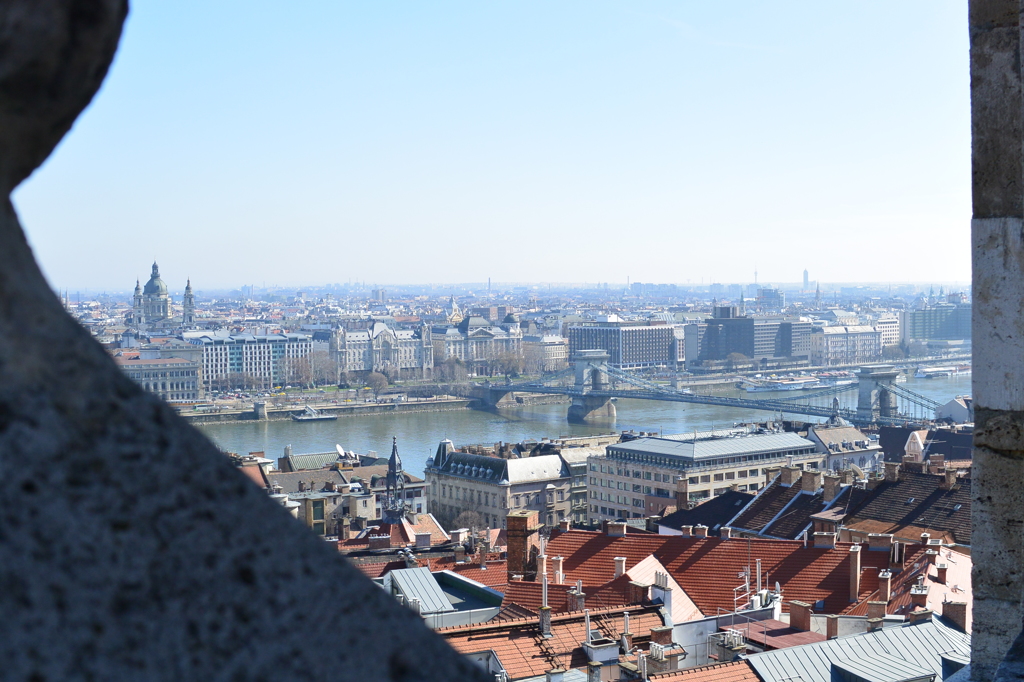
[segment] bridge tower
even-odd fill
[[[893,385],[899,373],[894,367],[885,365],[870,367],[862,367],[858,373],[859,383],[859,390],[857,412],[858,421],[865,423],[875,422],[879,417],[891,417],[897,415],[896,396],[887,388]]]
[[[574,356],[575,368],[575,389],[579,394],[572,396],[572,402],[568,410],[568,422],[581,423],[593,421],[614,421],[617,415],[615,407],[608,396],[586,395],[594,391],[606,391],[608,387],[607,373],[602,369],[607,363],[610,355],[603,349],[579,350]]]

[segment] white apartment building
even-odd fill
[[[304,334],[277,334],[265,335],[239,334],[233,335],[214,332],[186,332],[184,340],[203,349],[202,363],[204,386],[208,389],[253,388],[269,388],[287,381],[293,363],[309,354],[312,349],[311,336]]]
[[[881,348],[900,345],[900,320],[898,315],[888,315],[880,318],[875,322],[874,327],[880,334]]]
[[[813,331],[811,335],[811,362],[815,365],[822,366],[854,364],[876,360],[881,356],[881,333],[872,327],[864,325],[855,326],[830,326]]]

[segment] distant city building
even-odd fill
[[[900,324],[902,343],[906,345],[914,341],[945,340],[964,340],[971,339],[971,303],[957,304],[946,303],[919,310],[909,310],[900,312]]]
[[[810,361],[811,349],[811,322],[798,319],[740,316],[735,317],[733,308],[725,315],[725,309],[718,309],[724,316],[711,318],[702,322],[685,325],[685,355],[687,367],[697,367],[706,362],[728,361],[734,353],[755,361],[785,361],[793,363],[805,363]]]
[[[529,374],[534,371],[555,372],[567,368],[569,355],[568,347],[568,340],[558,335],[529,335],[523,337],[522,343],[524,359],[527,365],[526,370]]]
[[[702,432],[671,438],[647,437],[607,446],[606,455],[589,457],[590,520],[594,522],[620,518],[636,518],[663,513],[666,507],[677,507],[677,495],[688,502],[698,502],[734,489],[742,492],[755,491],[762,487],[767,466],[788,464],[803,467],[824,468],[825,458],[814,442],[793,433],[752,434],[746,431]]]
[[[882,348],[893,346],[898,346],[900,343],[900,320],[898,316],[894,315],[884,315],[874,322],[874,328],[880,332],[880,340]]]
[[[786,294],[777,288],[763,287],[758,290],[756,302],[758,306],[764,310],[776,310],[780,311],[786,308]]]
[[[309,335],[292,333],[263,335],[241,334],[232,335],[209,332],[186,332],[184,337],[187,342],[202,348],[202,377],[206,389],[256,388],[265,389],[287,383],[294,369],[296,361],[309,355],[312,349],[312,340]]]
[[[449,357],[456,357],[467,365],[470,372],[482,374],[488,372],[488,363],[504,355],[522,356],[522,331],[519,322],[508,316],[500,326],[491,324],[480,316],[469,316],[462,319],[456,327],[434,326],[431,330],[432,341],[443,351],[445,357],[437,357],[435,352],[434,363],[439,364]]]
[[[849,365],[877,360],[880,356],[882,348],[881,333],[873,327],[862,325],[860,326],[832,326],[816,329],[811,335],[812,354],[811,363],[818,366],[841,365]]]
[[[639,369],[653,367],[675,367],[685,355],[682,328],[665,324],[644,324],[633,322],[616,322],[612,321],[578,325],[569,327],[568,334],[570,360],[580,350],[603,349],[609,354],[608,364],[623,369]]]
[[[313,338],[329,335],[329,351],[337,362],[341,372],[377,372],[409,378],[430,378],[434,365],[432,341],[429,328],[425,327],[416,330],[394,329],[381,322],[375,322],[369,329],[350,331],[340,328],[329,332],[317,332]]]
[[[146,390],[159,396],[167,402],[195,402],[203,399],[204,394],[202,378],[202,369],[199,362],[181,358],[170,357],[166,358],[154,357],[129,357],[115,356],[115,362],[127,376]]]

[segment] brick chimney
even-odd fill
[[[809,631],[811,628],[811,605],[801,601],[790,601],[790,625],[794,628],[803,631]]]
[[[581,612],[586,608],[585,603],[586,595],[582,590],[581,584],[577,582],[577,586],[567,592],[568,602],[568,607],[570,611]]]
[[[368,549],[373,550],[385,549],[390,548],[390,543],[391,539],[390,535],[369,535],[369,544]]]
[[[687,509],[689,500],[688,495],[688,478],[683,476],[678,476],[676,479],[676,493],[675,493],[677,509],[682,510]]]
[[[680,529],[681,535],[687,537],[692,536],[693,526],[691,525],[683,525]]]
[[[885,478],[885,482],[897,482],[899,479],[900,463],[896,462],[884,462]]]
[[[797,483],[801,478],[802,470],[798,467],[785,466],[780,469],[780,483],[785,486],[791,486]]]
[[[929,456],[928,464],[930,473],[940,473],[945,467],[944,455],[938,454],[933,454]]]
[[[569,531],[571,528],[571,519],[563,519],[559,521],[558,527],[560,531],[565,532]]]
[[[890,534],[882,534],[872,533],[868,535],[869,550],[874,551],[882,551],[891,552],[893,541],[893,536]]]
[[[839,470],[840,484],[843,485],[852,485],[854,481],[854,475],[852,470],[849,469]]]
[[[626,569],[626,565],[627,557],[614,557],[614,577],[617,578],[621,576],[625,573]]]
[[[943,473],[944,479],[940,486],[941,489],[946,490],[951,490],[957,483],[957,470],[948,468]]]
[[[916,607],[923,608],[927,608],[927,600],[929,589],[927,585],[921,584],[915,584],[910,589],[911,604]]]
[[[454,550],[454,557],[456,562],[464,562],[466,557],[465,549],[464,545],[457,545]]]
[[[942,616],[953,622],[959,630],[963,632],[967,632],[967,626],[966,622],[967,616],[967,602],[943,602],[942,607]]]
[[[932,615],[932,611],[927,609],[918,609],[909,613],[907,619],[910,624],[914,624],[931,620]]]
[[[839,476],[829,474],[825,474],[823,478],[823,498],[826,503],[832,502],[839,493],[841,480]]]
[[[722,527],[720,530],[720,537],[723,539],[730,539],[732,536],[732,529],[729,527]]]
[[[938,556],[938,552],[933,549],[929,549],[925,551],[925,557],[929,565],[933,565],[936,563]]]
[[[629,582],[628,594],[629,604],[643,604],[647,599],[648,593],[650,585],[634,581]]]
[[[813,546],[816,548],[821,548],[830,549],[835,547],[836,537],[836,533],[822,532],[815,532],[813,535]]]
[[[606,535],[610,537],[621,537],[626,535],[626,528],[627,524],[625,522],[609,521],[607,525]]]
[[[562,584],[564,580],[564,557],[559,556],[552,558],[552,568],[554,575],[554,584]]]
[[[707,537],[708,527],[704,525],[699,524],[693,527],[693,533],[694,537],[705,538]]]
[[[551,606],[541,606],[539,609],[539,625],[542,637],[551,637]]]
[[[595,661],[589,661],[587,665],[587,682],[602,682],[602,671],[603,667],[602,663]]]
[[[870,632],[876,631],[882,629],[883,623],[883,618],[868,618],[867,621],[867,631]]]
[[[765,485],[769,484],[781,471],[781,467],[776,466],[774,467],[769,467],[765,469]]]
[[[930,534],[926,532],[922,533],[920,537],[921,541],[921,545],[926,546],[928,545],[928,541],[930,538]]]
[[[537,510],[520,510],[508,513],[506,534],[507,540],[507,564],[509,573],[526,574],[529,560],[533,536],[539,529]]]
[[[849,602],[855,602],[859,600],[861,580],[861,544],[855,544],[850,546],[849,555],[849,587],[850,589]]]
[[[838,635],[839,615],[827,615],[826,630],[827,639],[835,639]]]
[[[803,470],[801,476],[800,487],[802,491],[813,493],[822,487],[822,473],[815,470]]]
[[[350,538],[351,526],[351,520],[347,517],[343,517],[339,524],[339,540],[347,540]]]
[[[879,589],[879,596],[881,600],[887,603],[892,599],[892,573],[888,570],[881,570],[878,575]]]
[[[938,563],[936,566],[936,580],[941,583],[945,584],[947,581],[947,572],[948,568],[947,564],[943,563]]]
[[[650,628],[650,641],[656,643],[664,645],[670,645],[672,642],[673,632],[674,628],[669,626],[660,626]]]
[[[867,604],[868,608],[867,613],[867,619],[876,618],[883,618],[886,614],[887,602],[883,601],[869,601]]]

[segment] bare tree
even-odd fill
[[[505,376],[506,381],[510,382],[513,377],[518,377],[521,373],[523,369],[523,358],[518,354],[511,352],[506,352],[498,355],[492,363],[492,367],[499,373]]]
[[[484,527],[483,517],[477,512],[468,510],[460,513],[453,521],[452,529],[469,528],[474,530],[479,529]]]
[[[380,392],[387,388],[389,384],[387,377],[378,372],[370,372],[366,379],[366,384],[373,392],[376,400],[379,396]]]

